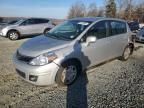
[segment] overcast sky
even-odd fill
[[[70,6],[78,1],[82,1],[83,3],[87,5],[91,3],[96,2],[97,6],[99,7],[103,5],[103,0],[0,0],[0,16],[6,16],[11,17],[9,16],[16,17],[14,16],[19,17],[43,17],[58,18],[62,19],[67,17],[67,16]]]

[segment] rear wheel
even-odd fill
[[[77,62],[73,61],[67,61],[69,62],[65,62],[61,67],[57,73],[56,78],[56,83],[61,86],[70,85],[73,83],[74,83],[74,82],[77,78],[80,72],[81,72],[81,68],[79,64]]]
[[[19,39],[19,33],[16,31],[9,31],[7,35],[10,40],[15,40]]]
[[[48,29],[45,29],[43,33],[46,34],[49,32],[50,28],[46,28]]]
[[[131,48],[129,44],[125,49],[121,58],[119,59],[123,61],[124,61],[128,60],[133,51],[132,46]]]

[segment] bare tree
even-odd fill
[[[139,4],[135,7],[134,12],[134,16],[135,14],[134,18],[138,21],[144,23],[144,1],[142,4]]]
[[[87,16],[98,16],[98,12],[97,8],[96,3],[91,3],[88,8]]]
[[[69,11],[68,18],[81,17],[85,16],[86,12],[86,8],[84,4],[81,2],[76,2],[76,3],[72,5]]]
[[[124,4],[125,0],[116,0],[117,6],[117,16],[118,18],[122,18],[123,14],[123,10],[125,6],[125,2]]]
[[[104,11],[105,13],[104,7],[100,7],[98,10],[98,15],[96,16],[100,17],[104,17],[104,13],[105,15]]]

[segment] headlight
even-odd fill
[[[33,59],[29,64],[35,66],[40,66],[45,65],[49,63],[50,63],[57,58],[57,55],[54,53],[47,53],[43,54]]]

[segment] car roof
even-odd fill
[[[46,18],[41,18],[35,17],[37,18],[34,17],[30,17],[32,18],[25,18],[28,19],[36,19],[47,20],[51,20]]]
[[[101,17],[77,17],[79,18],[75,18],[69,19],[75,21],[75,20],[82,21],[94,22],[100,20],[113,20],[124,21],[125,23],[125,20],[115,18],[111,18]]]

